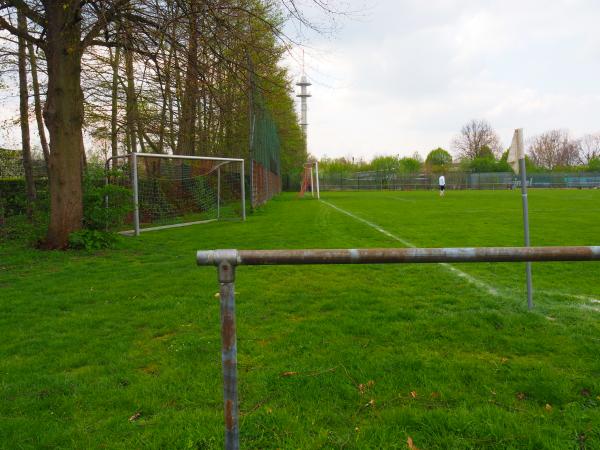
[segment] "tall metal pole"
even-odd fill
[[[245,179],[245,166],[244,168],[245,163],[243,160],[241,163],[241,200],[242,216],[242,220],[245,221],[246,219],[246,210]]]
[[[220,206],[221,186],[221,173],[220,166],[217,170],[217,219],[221,218],[220,217]]]
[[[223,389],[225,432],[225,450],[239,450],[239,433],[237,381],[237,353],[235,307],[235,265],[226,259],[218,264],[218,276],[220,284],[222,355]]]
[[[523,209],[524,242],[526,247],[530,247],[529,219],[528,210],[528,203],[527,184],[526,169],[522,129],[518,129],[516,130],[519,161],[519,168],[521,180],[522,201]],[[531,266],[531,262],[526,262],[527,301],[529,310],[533,309],[532,269]]]
[[[134,232],[135,236],[139,236],[140,234],[139,206],[138,197],[138,182],[137,159],[137,154],[132,152],[131,156],[131,160],[132,188],[133,193],[134,215]]]
[[[319,176],[318,165],[318,161],[315,161],[316,183],[317,199],[320,199],[320,191]]]
[[[306,141],[308,124],[307,119],[307,99],[312,96],[309,94],[307,88],[312,85],[307,79],[306,75],[302,75],[301,79],[296,85],[300,87],[300,94],[296,95],[301,99],[301,120],[300,124]]]
[[[310,172],[311,188],[311,196],[314,197],[314,185],[313,172],[313,168],[311,164],[310,168]]]

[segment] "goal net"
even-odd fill
[[[307,191],[310,191],[312,197],[320,198],[319,173],[317,160],[312,162],[308,162],[304,164],[301,186],[299,197],[303,197]]]
[[[110,158],[107,162],[107,183],[131,188],[133,209],[126,222],[136,235],[141,231],[193,224],[222,219],[245,219],[244,159],[136,153]],[[106,204],[110,207],[110,197]]]

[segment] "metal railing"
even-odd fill
[[[197,252],[197,264],[201,266],[216,266],[220,285],[222,354],[225,433],[225,449],[239,449],[239,420],[237,381],[237,352],[235,302],[235,268],[240,265],[289,265],[312,264],[376,264],[401,263],[496,262],[591,261],[600,260],[600,246],[579,246],[577,247],[494,247],[472,248],[398,248],[366,249],[325,249],[303,250],[214,250]]]
[[[321,191],[369,191],[392,190],[429,190],[438,188],[438,174],[430,173],[400,173],[388,171],[367,171],[363,172],[325,172],[320,174]],[[517,189],[520,185],[521,181],[519,176],[511,172],[470,172],[450,171],[445,173],[446,181],[446,188],[454,190],[504,190]],[[558,188],[587,189],[600,188],[600,173],[590,172],[557,172],[539,173],[527,173],[527,185],[532,188]]]

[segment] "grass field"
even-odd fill
[[[600,441],[600,263],[539,263],[533,265],[535,311],[527,312],[524,288],[524,264],[240,267],[236,278],[242,447],[248,448],[406,448],[409,436],[419,449],[513,448],[526,449],[599,449]],[[302,248],[488,246],[522,245],[520,193],[507,191],[450,192],[441,200],[435,192],[323,193],[324,203],[283,194],[243,222],[222,222],[143,234],[138,238],[122,238],[115,249],[92,254],[81,252],[39,252],[15,243],[2,243],[0,254],[0,448],[220,448],[223,441],[218,289],[215,269],[195,266],[196,249],[229,248]],[[600,245],[600,191],[532,191],[530,193],[532,245]]]

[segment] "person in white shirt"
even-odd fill
[[[439,178],[439,184],[440,196],[444,196],[445,194],[445,183],[446,185],[445,178],[445,177],[442,173]]]

